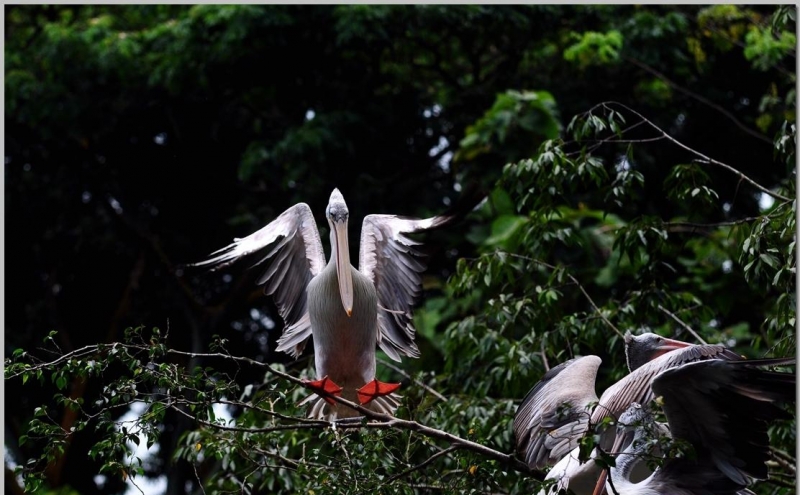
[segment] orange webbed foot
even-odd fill
[[[323,392],[332,395],[337,396],[341,395],[342,389],[341,387],[331,380],[326,376],[319,380],[303,380],[310,388],[316,392]],[[330,404],[335,404],[334,400],[327,396],[319,394],[324,400]]]
[[[401,385],[400,383],[387,383],[381,382],[376,379],[374,379],[356,391],[357,393],[360,404],[366,404],[378,397],[388,395],[399,389]]]

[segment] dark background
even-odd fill
[[[124,328],[141,325],[168,330],[171,348],[204,351],[215,333],[229,339],[230,353],[275,362],[289,359],[271,352],[282,325],[269,298],[263,296],[244,265],[215,273],[183,267],[261,227],[293,203],[307,202],[320,220],[323,243],[329,247],[322,212],[333,187],[341,189],[351,211],[351,239],[358,239],[361,218],[371,212],[430,217],[460,203],[464,189],[490,191],[505,162],[525,157],[499,148],[474,160],[450,160],[468,128],[508,89],[546,90],[555,97],[562,124],[601,101],[616,100],[630,105],[692,148],[734,165],[758,182],[772,188],[786,175],[786,166],[770,162],[772,139],[793,103],[782,100],[784,78],[795,73],[793,62],[756,71],[742,53],[743,33],[735,24],[765,24],[774,8],[747,7],[748,16],[703,22],[701,6],[646,7],[634,6],[467,6],[203,6],[5,6],[5,273],[5,356],[19,347],[34,351],[51,330],[59,331],[54,341],[64,353],[91,343],[120,341]],[[668,217],[684,213],[660,191],[669,166],[691,157],[675,146],[655,145],[636,157],[648,180],[644,190],[626,210]],[[475,253],[463,234],[476,226],[464,219],[458,227],[426,237],[430,257],[426,281],[432,291],[453,272],[457,258]],[[6,383],[6,446],[18,465],[30,454],[15,444],[34,408],[53,394],[47,387],[25,389],[16,381]],[[111,479],[101,488],[82,473],[98,469],[86,456],[90,437],[77,435],[62,465],[49,473],[53,486],[68,485],[83,494],[120,492],[123,482]],[[617,62],[583,66],[563,60],[563,50],[577,41],[573,33],[620,30],[625,41]],[[707,171],[730,210],[706,221],[742,218],[758,213],[757,195],[738,186],[736,177],[711,168]],[[180,467],[171,471],[169,493],[182,493],[187,474]],[[167,456],[176,432],[187,426],[175,421],[166,429],[160,452]],[[743,304],[729,316],[757,324],[752,307]],[[90,398],[99,385],[74,383],[72,393]],[[265,329],[253,307],[274,319],[275,328]]]

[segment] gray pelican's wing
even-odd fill
[[[421,292],[421,273],[426,267],[420,259],[423,255],[414,246],[420,244],[408,238],[405,234],[423,231],[441,226],[451,220],[451,216],[439,216],[426,219],[415,219],[389,215],[369,215],[364,218],[361,232],[359,262],[359,271],[373,282],[378,296],[378,318],[379,332],[378,343],[383,351],[395,361],[400,361],[400,356],[420,357],[419,351],[414,341],[415,335],[412,319],[412,307]]]
[[[317,227],[312,212],[307,204],[299,203],[288,209],[266,226],[245,238],[235,239],[233,243],[214,253],[210,259],[196,264],[193,266],[211,266],[217,268],[224,266],[240,258],[262,250],[269,246],[273,247],[252,266],[260,264],[267,260],[273,259],[269,266],[256,282],[260,285],[265,284],[264,290],[267,295],[273,295],[280,314],[286,325],[283,334],[278,341],[277,349],[298,356],[304,347],[304,343],[311,334],[310,321],[307,312],[306,287],[312,278],[322,271],[325,266],[325,256]]]
[[[729,361],[743,359],[723,346],[710,344],[708,345],[694,345],[665,353],[636,369],[604,391],[600,398],[599,403],[592,414],[591,423],[598,424],[605,418],[610,416],[616,419],[634,402],[644,405],[649,404],[655,397],[651,388],[651,383],[655,376],[665,370],[688,363],[705,360],[720,360]],[[607,449],[612,446],[604,443],[603,448]],[[613,442],[612,438],[606,437],[606,442]]]
[[[748,477],[764,479],[768,476],[766,462],[769,458],[769,437],[767,431],[774,419],[788,419],[792,416],[775,403],[795,402],[796,380],[795,374],[765,370],[762,366],[787,365],[787,360],[770,360],[738,361],[708,360],[691,363],[663,371],[655,377],[652,383],[653,392],[663,399],[662,407],[667,418],[673,437],[688,441],[693,445],[698,457],[709,458],[715,467],[732,481],[742,486],[748,485]],[[681,480],[677,467],[665,465],[662,476],[672,475]]]
[[[513,426],[517,450],[531,469],[541,469],[563,457],[576,447],[577,441],[587,429],[591,406],[598,400],[595,390],[595,379],[602,359],[593,355],[568,360],[549,370],[537,384],[531,389],[520,405],[515,415]]]

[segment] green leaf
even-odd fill
[[[777,264],[777,259],[773,256],[769,254],[765,253],[761,253],[759,256],[761,260],[762,260],[768,265],[773,268],[775,268]]]
[[[500,215],[492,224],[491,235],[484,243],[489,246],[498,245],[504,245],[512,239],[522,226],[528,222],[527,218],[516,215]]]

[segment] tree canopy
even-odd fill
[[[796,349],[796,51],[795,6],[283,5],[17,5],[5,7],[5,151],[6,273],[5,338],[6,492],[115,494],[160,483],[165,493],[537,493],[545,473],[527,470],[515,455],[511,422],[520,401],[546,370],[576,355],[600,355],[599,392],[626,373],[621,334],[647,330],[693,342],[724,343],[748,358],[790,356]],[[308,202],[319,223],[332,188],[340,188],[350,206],[352,235],[368,213],[426,217],[468,205],[477,193],[486,199],[452,226],[418,236],[427,255],[424,290],[414,318],[422,358],[379,362],[379,376],[404,383],[397,418],[336,428],[305,420],[299,378],[311,375],[313,351],[296,360],[274,350],[283,325],[273,302],[255,282],[260,272],[240,264],[213,273],[187,266],[237,238],[250,234],[297,202]],[[751,488],[758,494],[794,492],[796,424],[792,421],[773,424],[770,477]]]

